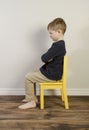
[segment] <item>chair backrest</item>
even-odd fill
[[[67,62],[67,56],[64,56],[63,69],[63,74],[62,79],[64,82],[66,78],[66,74]]]

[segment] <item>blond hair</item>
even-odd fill
[[[62,18],[57,18],[55,19],[51,22],[48,24],[47,28],[48,30],[51,29],[55,31],[59,30],[58,29],[62,30],[63,35],[64,34],[66,30],[67,26],[65,22]]]

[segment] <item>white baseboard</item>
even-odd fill
[[[25,95],[25,90],[22,88],[0,88],[0,95]],[[89,89],[67,89],[67,95],[80,96],[89,96]],[[54,91],[50,90],[46,90],[48,91],[45,91],[45,95],[60,95],[60,91],[56,90]],[[37,95],[39,95],[39,89],[37,89]]]

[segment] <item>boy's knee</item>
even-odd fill
[[[26,74],[25,77],[25,79],[29,79],[31,77],[30,74]]]
[[[25,79],[30,80],[32,79],[33,75],[32,73],[29,73],[25,75]]]

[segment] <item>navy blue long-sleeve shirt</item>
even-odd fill
[[[62,78],[63,70],[63,60],[64,56],[66,53],[65,42],[63,40],[59,40],[61,41],[54,42],[47,52],[41,56],[42,61],[45,63],[40,69],[41,73],[48,78],[52,80],[60,80]]]

